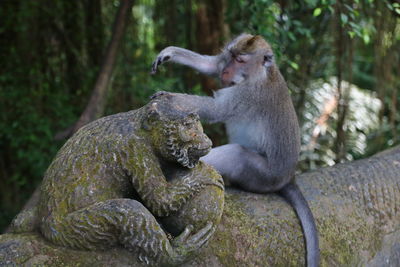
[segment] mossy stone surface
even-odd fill
[[[308,201],[315,216],[320,234],[321,266],[362,266],[379,267],[400,266],[400,191],[400,146],[388,152],[367,159],[325,168],[297,176],[297,183]],[[225,193],[224,213],[214,235],[206,246],[199,251],[197,256],[182,266],[303,266],[305,256],[303,236],[299,223],[291,207],[281,198],[273,194],[263,195],[247,193],[234,189],[228,189]],[[89,265],[104,266],[138,266],[133,257],[126,250],[117,248],[107,251],[89,252],[75,251],[49,245],[34,233],[26,235],[0,235],[0,265],[17,264],[40,260],[43,266],[85,266]]]

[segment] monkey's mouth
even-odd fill
[[[246,76],[244,75],[239,76],[241,77],[234,77],[234,79],[230,80],[221,80],[224,87],[228,87],[235,86],[241,83],[245,80],[246,80]]]
[[[199,158],[209,153],[211,149],[211,147],[207,147],[209,148],[202,148],[204,149],[196,148],[189,148],[188,150],[188,154],[192,157],[197,157]]]
[[[207,154],[208,154],[211,149],[211,147],[202,149],[191,147],[193,148],[188,148],[186,156],[184,160],[179,162],[184,166],[190,168],[192,168],[197,164],[201,157]]]
[[[233,81],[224,81],[226,82],[221,82],[223,88],[224,87],[228,87],[235,86],[237,83]]]

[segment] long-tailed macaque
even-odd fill
[[[238,186],[247,191],[259,193],[279,192],[294,208],[302,225],[306,241],[307,257],[307,266],[318,266],[320,257],[317,227],[311,211],[306,201],[294,180],[295,169],[298,161],[300,146],[300,137],[298,121],[288,90],[286,83],[274,61],[274,56],[270,46],[260,35],[241,34],[227,45],[219,55],[213,56],[203,55],[178,47],[168,47],[161,51],[152,66],[152,73],[156,72],[158,67],[165,62],[173,62],[185,65],[205,74],[218,77],[225,88],[216,91],[213,97],[162,92],[156,93],[153,97],[166,95],[175,106],[198,113],[201,119],[211,122],[224,122],[229,136],[229,144],[213,148],[210,153],[200,159],[215,167],[230,184]]]

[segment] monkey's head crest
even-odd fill
[[[237,37],[231,42],[228,44],[227,49],[231,51],[237,51],[242,53],[251,54],[261,50],[270,51],[272,51],[271,47],[269,44],[262,36],[258,35],[253,35],[245,33],[243,33]]]
[[[176,121],[184,120],[188,117],[195,119],[200,120],[198,115],[191,112],[180,110],[174,107],[169,100],[167,96],[161,97],[153,100],[147,104],[144,108],[146,113],[142,121],[142,125],[144,129],[150,130],[151,126],[160,122],[165,123]]]

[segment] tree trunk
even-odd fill
[[[315,217],[320,235],[321,266],[400,266],[400,146],[370,158],[305,173],[297,177],[297,182],[309,203]],[[210,242],[198,252],[197,256],[183,266],[304,266],[305,252],[301,228],[292,208],[281,198],[273,194],[265,195],[248,193],[232,189],[228,189],[225,195],[226,199],[222,220]],[[122,248],[115,248],[104,251],[91,252],[67,249],[52,245],[45,241],[36,232],[27,234],[7,234],[0,236],[0,265],[19,265],[23,263],[27,265],[74,266],[139,266],[135,255]]]
[[[112,37],[108,45],[103,62],[90,98],[88,103],[84,111],[76,123],[63,131],[56,134],[54,139],[59,140],[67,138],[71,136],[82,126],[98,118],[103,114],[107,98],[107,91],[117,55],[118,49],[122,39],[130,12],[134,2],[133,0],[121,0],[119,9],[116,16],[113,27]],[[40,186],[39,185],[23,208],[30,208],[32,203],[36,203],[39,195],[39,190]],[[8,232],[7,228],[4,232]]]
[[[106,50],[105,56],[98,75],[91,95],[88,104],[78,120],[75,124],[62,132],[58,133],[55,138],[58,139],[63,139],[69,137],[84,125],[98,118],[103,114],[107,100],[107,93],[110,81],[117,55],[119,45],[120,45],[134,0],[121,0],[119,9],[115,19],[111,39]]]
[[[334,149],[336,155],[335,162],[338,163],[343,162],[346,158],[347,150],[346,146],[347,140],[347,135],[345,127],[346,123],[346,118],[348,111],[349,100],[351,87],[349,83],[353,82],[352,81],[353,45],[352,40],[346,34],[348,30],[346,25],[342,25],[341,19],[342,15],[347,15],[342,1],[337,1],[335,7],[336,16],[334,21],[337,28],[336,45],[336,58],[337,80],[337,96],[338,100],[337,111],[338,118],[336,122],[336,137]],[[348,87],[342,82],[347,79]]]
[[[103,42],[104,44],[104,27],[102,17],[102,9],[101,0],[84,0],[84,6],[87,11],[85,14],[85,21],[86,49],[88,54],[88,58],[89,66],[97,68],[101,66],[101,57],[104,53],[103,48],[104,50]]]
[[[202,54],[206,54],[210,55],[219,53],[224,40],[226,37],[226,27],[224,23],[224,14],[226,5],[224,0],[207,0],[205,4],[204,1],[198,1],[198,6],[196,14],[196,37],[198,52]],[[213,90],[218,88],[217,84],[214,79],[202,75],[201,80],[202,89],[209,95],[211,95]]]

